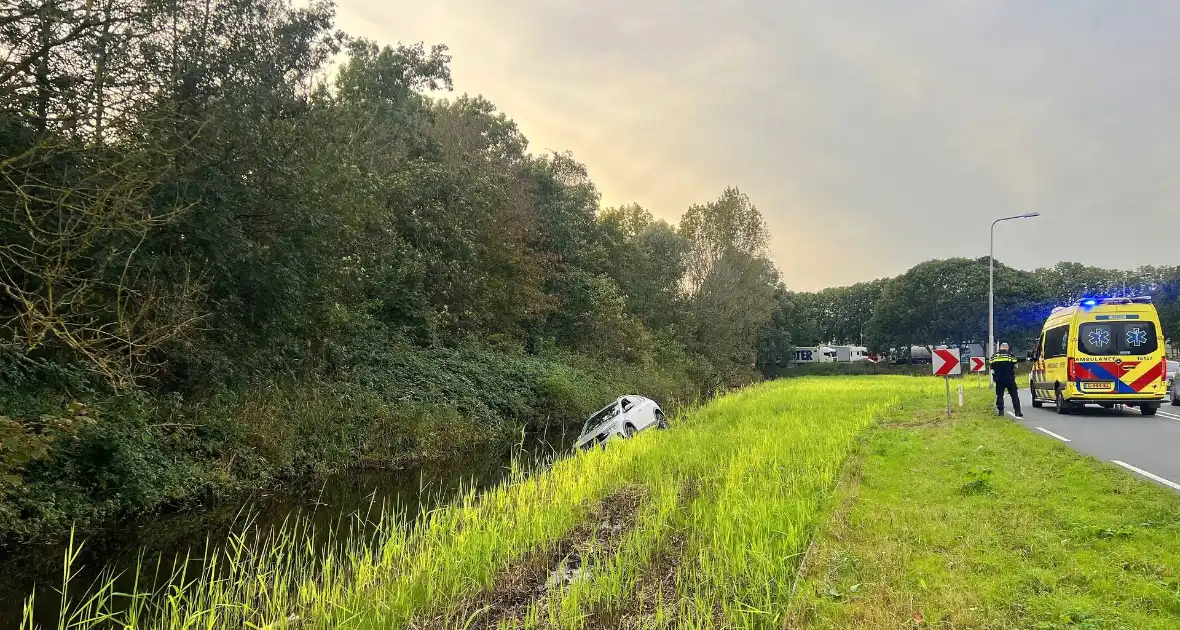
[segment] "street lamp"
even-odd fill
[[[989,303],[988,346],[985,354],[990,364],[991,358],[995,351],[994,326],[994,231],[996,224],[1005,221],[1018,219],[1033,218],[1041,215],[1037,212],[1032,212],[998,219],[992,222],[989,249]]]

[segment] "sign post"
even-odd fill
[[[959,348],[951,348],[949,349],[934,349],[932,356],[932,362],[933,372],[935,376],[944,376],[946,383],[947,405],[947,414],[949,418],[952,413],[952,401],[949,380],[951,375],[961,375],[962,369]]]
[[[973,357],[970,358],[970,371],[979,375],[977,380],[978,382],[978,388],[983,388],[983,375],[986,371],[986,361],[981,357]]]

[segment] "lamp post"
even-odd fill
[[[1020,219],[1039,217],[1041,213],[1033,212],[998,219],[992,222],[991,227],[989,250],[989,311],[988,334],[988,346],[984,354],[990,365],[991,358],[995,351],[994,326],[994,231],[996,224],[1005,221]]]

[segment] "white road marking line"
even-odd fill
[[[1064,442],[1071,442],[1071,440],[1067,438],[1039,426],[1034,428],[1038,430]]]
[[[1118,460],[1111,460],[1111,462],[1134,472],[1168,486],[1176,490],[1180,491],[1180,484],[1179,484],[1158,476],[1154,474]]]
[[[1175,420],[1180,420],[1180,414],[1177,414],[1170,412],[1157,411],[1157,415],[1160,415],[1167,418]]]

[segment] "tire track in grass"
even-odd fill
[[[547,605],[554,594],[585,578],[595,558],[612,555],[636,524],[639,515],[648,500],[648,492],[643,486],[631,486],[607,497],[569,534],[555,543],[551,549],[530,555],[507,569],[497,578],[491,590],[459,605],[453,610],[436,617],[417,621],[411,626],[431,630],[441,630],[459,627],[478,630],[520,626],[548,615]]]
[[[676,617],[664,607],[677,603],[677,576],[685,546],[684,517],[687,508],[699,493],[699,486],[694,478],[677,482],[654,499],[646,516],[614,557],[594,572],[593,581],[579,585],[581,592],[568,592],[563,607],[564,617],[558,625],[568,627],[636,629],[665,626]]]

